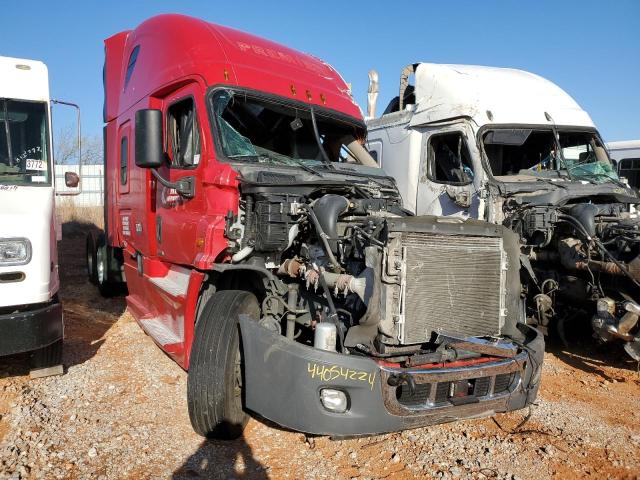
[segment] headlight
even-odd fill
[[[6,239],[0,239],[0,266],[14,266],[27,264],[31,259],[31,244],[29,240],[24,238],[8,238]]]

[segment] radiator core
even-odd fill
[[[422,343],[431,338],[433,332],[448,333],[458,337],[492,335],[500,334],[504,319],[506,264],[506,257],[501,237],[490,237],[453,235],[439,235],[420,233],[402,233],[401,242],[404,262],[403,299],[400,334],[400,341],[404,344]]]

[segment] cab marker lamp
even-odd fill
[[[30,241],[25,238],[4,238],[0,240],[0,266],[12,266],[25,265],[31,260],[32,250]]]

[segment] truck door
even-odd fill
[[[164,101],[165,129],[165,150],[167,154],[167,163],[158,170],[162,176],[174,182],[185,176],[195,177],[195,197],[187,198],[157,182],[156,201],[155,232],[159,258],[175,264],[189,265],[193,263],[196,252],[196,233],[198,221],[204,212],[205,205],[203,200],[201,179],[202,137],[201,127],[204,123],[204,104],[199,109],[196,99],[202,96],[196,83],[178,90]]]
[[[447,130],[427,131],[424,136],[421,150],[420,167],[416,210],[417,214],[470,217],[478,218],[478,203],[479,177],[477,167],[474,163],[469,146],[468,136],[461,127]]]
[[[118,215],[119,222],[118,227],[118,234],[123,240],[130,241],[132,234],[132,225],[136,221],[132,217],[131,200],[129,197],[130,184],[129,171],[129,164],[130,150],[129,146],[130,128],[130,122],[127,121],[120,126],[118,136],[118,143],[119,147],[118,154],[119,169],[117,185],[119,202]]]

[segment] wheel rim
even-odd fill
[[[97,275],[99,283],[103,284],[105,282],[106,270],[104,252],[101,247],[97,252]]]
[[[91,251],[90,248],[87,248],[86,260],[87,268],[87,272],[88,276],[92,276],[93,274],[94,269],[93,260],[93,256]]]

